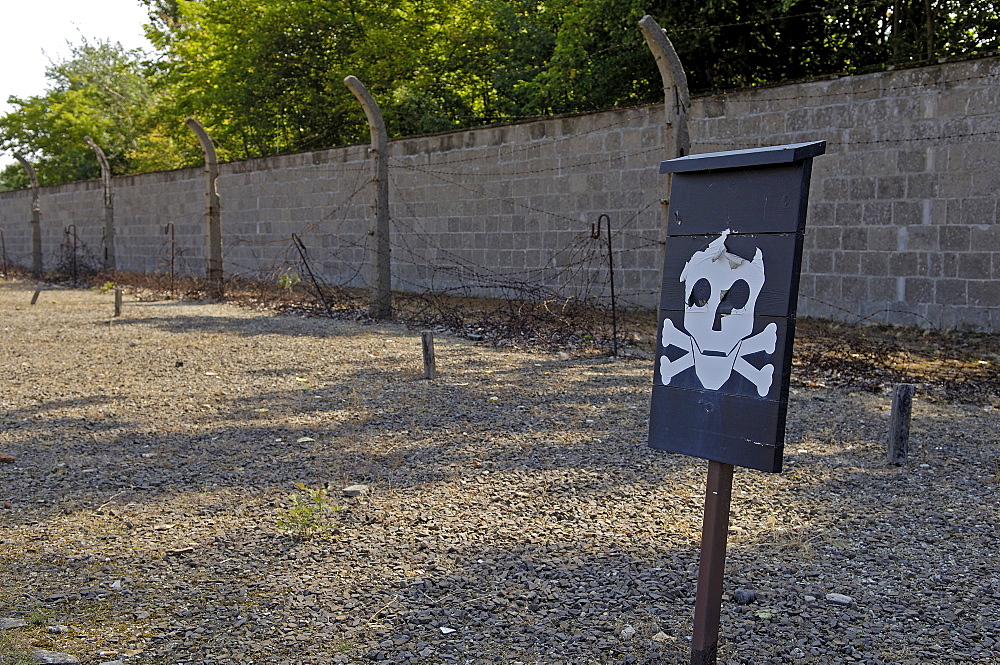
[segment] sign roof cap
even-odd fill
[[[826,141],[815,141],[740,150],[695,154],[660,162],[660,173],[678,173],[711,170],[728,169],[791,163],[803,161],[825,153]]]

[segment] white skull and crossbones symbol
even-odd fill
[[[774,353],[777,337],[777,326],[772,321],[759,334],[752,334],[756,301],[765,280],[763,255],[759,247],[752,262],[727,251],[725,242],[731,231],[727,229],[704,250],[694,253],[681,272],[680,281],[685,284],[684,323],[686,333],[677,329],[669,318],[664,319],[661,340],[663,348],[675,347],[687,353],[671,361],[664,353],[659,361],[661,380],[667,386],[675,375],[693,366],[704,389],[719,390],[735,371],[753,383],[759,396],[766,397],[772,384],[774,368],[770,363],[757,370],[745,357],[763,351],[769,355]]]

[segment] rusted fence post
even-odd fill
[[[32,275],[35,280],[41,279],[43,270],[40,222],[39,185],[35,171],[31,164],[20,154],[14,154],[15,159],[19,161],[27,173],[32,189],[31,239],[32,247]]]
[[[222,300],[224,295],[224,280],[222,251],[221,208],[217,185],[219,171],[216,151],[212,140],[201,124],[196,119],[189,117],[186,121],[187,126],[199,139],[205,158],[206,189],[207,203],[206,211],[207,233],[206,258],[206,275],[209,297],[213,300]]]
[[[369,314],[376,320],[384,320],[391,317],[391,261],[388,187],[388,139],[383,117],[377,104],[365,86],[355,76],[347,76],[344,81],[351,91],[361,104],[368,120],[372,146],[370,150],[374,157],[375,213],[375,224],[373,229],[374,245],[369,265],[371,286]]]
[[[103,246],[102,266],[105,271],[114,272],[116,268],[114,213],[110,166],[104,152],[89,136],[85,136],[84,140],[93,150],[100,165],[103,189],[104,211],[104,222],[102,242]]]
[[[114,290],[114,317],[120,317],[122,310],[122,286],[116,286]]]
[[[909,436],[912,402],[915,390],[914,384],[900,384],[895,387],[892,402],[890,424],[887,443],[887,456],[889,464],[905,464],[909,448]]]

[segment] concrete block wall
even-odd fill
[[[992,57],[917,68],[698,98],[692,108],[693,151],[700,152],[820,139],[828,141],[827,154],[814,161],[799,307],[800,314],[853,321],[870,320],[908,325],[1000,331],[1000,207],[1000,59]]]
[[[946,63],[934,66],[703,96],[693,99],[690,120],[693,153],[821,139],[828,141],[827,155],[815,159],[799,307],[802,315],[1000,331],[995,283],[1000,273],[998,194],[1000,182],[1000,57]],[[618,291],[625,305],[653,309],[659,292],[664,184],[657,167],[663,156],[662,107],[653,105],[391,141],[389,158],[394,288],[420,292],[428,290],[508,297],[608,297],[606,238],[590,234],[602,213],[611,219]],[[302,270],[290,235],[300,236],[314,269],[330,283],[363,286],[374,209],[368,146],[360,145],[221,165],[220,183],[226,271],[273,280],[282,270]],[[204,274],[204,174],[200,168],[114,179],[119,266],[124,270],[164,272],[169,268],[168,222],[174,225],[178,252],[177,271]],[[42,189],[41,204],[46,267],[58,265],[65,227],[75,223],[80,240],[97,257],[101,243],[102,195],[97,181]],[[25,191],[0,193],[0,224],[9,260],[30,265],[30,194]]]
[[[393,178],[390,196],[396,238],[393,249],[394,273],[402,288],[416,291],[449,289],[474,284],[480,294],[494,296],[533,296],[540,285],[548,295],[603,297],[609,296],[606,235],[591,237],[602,214],[610,218],[617,261],[617,280],[626,301],[635,307],[648,307],[658,293],[658,274],[648,268],[660,262],[659,217],[660,182],[657,167],[663,153],[659,115],[648,107],[504,126],[392,143],[390,168]]]

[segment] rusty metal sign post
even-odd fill
[[[744,150],[692,155],[662,162],[660,172],[673,174],[659,318],[659,335],[651,404],[649,443],[652,448],[708,459],[709,463],[691,658],[692,665],[716,665],[734,466],[740,466],[773,473],[781,470],[794,323],[812,159],[825,151],[825,141]]]

